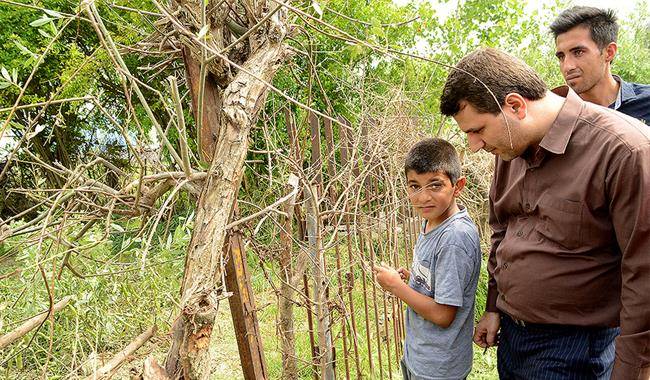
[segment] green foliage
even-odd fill
[[[275,77],[273,84],[294,99],[324,113],[348,118],[355,125],[365,118],[380,114],[394,96],[414,105],[409,111],[427,132],[436,131],[442,120],[438,115],[438,99],[449,68],[461,57],[479,46],[499,47],[521,57],[543,76],[551,87],[563,83],[553,51],[554,45],[547,26],[565,5],[556,3],[541,11],[528,11],[525,3],[512,0],[466,0],[448,15],[442,10],[450,4],[415,1],[401,5],[391,0],[369,1],[332,0],[300,3],[301,9],[336,28],[303,18],[294,18],[296,29],[288,43],[297,52]],[[22,267],[22,273],[0,281],[0,334],[48,307],[48,294],[42,276],[55,286],[54,300],[72,293],[74,303],[56,315],[53,329],[47,322],[36,334],[25,337],[4,354],[0,372],[6,378],[37,378],[47,360],[52,378],[81,375],[81,364],[93,352],[115,352],[153,323],[167,332],[178,310],[175,304],[183,271],[183,260],[192,230],[193,199],[180,192],[175,215],[165,217],[150,238],[138,219],[116,219],[95,228],[77,244],[88,248],[69,253],[66,246],[43,245],[17,237],[0,243],[0,275]],[[61,0],[37,1],[42,10],[0,3],[0,108],[12,107],[29,76],[35,71],[20,104],[95,95],[113,119],[131,135],[150,142],[151,123],[138,101],[132,102],[140,124],[129,118],[120,75],[89,24],[75,19],[64,29],[69,14],[78,13],[77,3]],[[251,149],[270,153],[249,152],[243,187],[239,194],[241,214],[251,214],[285,193],[283,181],[291,170],[287,161],[288,141],[283,109],[289,107],[296,121],[303,151],[309,152],[307,113],[277,93],[270,93],[259,125],[251,132]],[[110,119],[90,103],[78,101],[53,107],[41,118],[41,143],[51,162],[62,161],[62,150],[69,152],[71,168],[86,162],[87,156],[100,155],[125,171],[123,182],[137,177],[125,141]],[[268,248],[268,252],[248,252],[254,290],[260,306],[259,314],[271,377],[279,378],[281,367],[275,321],[277,315],[276,296],[267,276],[278,272],[272,257],[278,244],[279,226],[266,220],[254,238]],[[650,52],[647,2],[641,1],[632,17],[623,21],[614,71],[629,81],[647,82],[650,77]],[[138,79],[164,95],[144,90],[160,123],[166,126],[172,116],[166,113],[169,90],[161,79],[173,73],[183,76],[179,61],[157,74],[138,69],[161,62],[161,58],[125,54],[126,65]],[[154,28],[142,15],[97,3],[115,42],[130,47]],[[17,169],[1,184],[0,193],[6,188],[32,188],[46,180],[37,168],[16,163]],[[495,379],[496,354],[475,350],[474,379]],[[11,124],[11,132],[20,138],[39,109],[17,112]],[[196,153],[195,127],[189,105],[189,95],[183,101],[191,147]],[[483,269],[477,297],[477,318],[482,312],[487,291],[487,275]],[[298,336],[297,351],[299,358],[310,358],[308,335]],[[150,2],[118,0],[117,5],[156,11]],[[297,307],[298,331],[306,331],[305,308]],[[58,273],[67,254],[71,266],[86,278],[75,277],[67,268]],[[355,305],[361,305],[363,295],[357,286],[353,294]],[[303,363],[301,377],[311,378],[311,366]],[[361,345],[364,371],[369,374],[365,345]],[[387,54],[385,48],[425,57],[429,60],[395,53]],[[169,138],[176,145],[179,135],[170,127]],[[168,341],[163,341],[154,353],[163,355]],[[51,43],[51,47],[40,66],[35,66]],[[364,318],[362,307],[357,307],[357,321]],[[353,276],[359,282],[363,274],[358,267]],[[55,139],[55,126],[62,132],[62,140]],[[237,369],[235,348],[229,354]],[[53,348],[50,360],[46,358],[51,339]],[[145,249],[148,253],[145,268],[141,269]],[[357,339],[366,340],[363,325]],[[54,35],[63,29],[61,37],[52,43]],[[107,233],[109,239],[92,247]],[[71,237],[82,228],[65,232]],[[406,250],[400,252],[403,262],[407,259]],[[451,121],[442,125],[451,131]],[[170,160],[166,152],[161,159]]]
[[[83,375],[88,368],[87,358],[95,354],[116,352],[147,328],[157,325],[162,332],[170,328],[170,316],[179,312],[170,295],[178,292],[183,271],[184,255],[192,226],[189,216],[178,215],[168,229],[161,225],[154,249],[149,252],[145,268],[141,270],[142,238],[138,237],[137,223],[114,223],[110,225],[111,239],[103,242],[104,226],[94,228],[78,245],[91,247],[69,256],[69,264],[85,278],[76,277],[70,270],[61,267],[65,249],[51,245],[39,250],[36,244],[26,245],[18,239],[13,239],[0,245],[2,254],[0,261],[3,271],[21,267],[21,274],[0,282],[0,292],[3,296],[0,302],[2,334],[16,327],[17,323],[48,308],[48,292],[43,283],[42,275],[56,289],[52,295],[55,302],[67,295],[73,295],[72,303],[56,315],[53,330],[47,322],[36,333],[32,332],[3,352],[3,362],[0,366],[0,371],[6,379],[37,378],[40,374],[39,369],[49,360],[50,373],[69,378]],[[52,357],[48,360],[45,354],[52,340]]]
[[[620,75],[623,79],[629,82],[648,83],[650,76],[650,34],[650,25],[647,20],[650,16],[650,8],[647,1],[637,1],[635,9],[630,18],[622,21],[623,26],[619,33],[617,58],[614,60],[612,69],[613,73]]]

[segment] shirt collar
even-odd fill
[[[567,86],[560,86],[551,91],[560,96],[565,97],[565,101],[557,117],[544,137],[539,144],[545,150],[555,154],[564,154],[569,141],[576,125],[583,106],[584,101],[572,90]]]
[[[610,108],[612,108],[616,110],[620,107],[622,103],[636,96],[634,89],[631,83],[625,82],[620,76],[616,75],[612,75],[616,81],[620,84],[618,93],[613,107],[610,104]]]

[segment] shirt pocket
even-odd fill
[[[544,194],[540,198],[538,203],[540,220],[535,227],[538,232],[547,240],[555,243],[567,249],[572,250],[580,248],[583,244],[583,206],[582,202],[559,198],[553,196],[548,194]]]

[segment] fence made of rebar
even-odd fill
[[[283,378],[298,378],[310,373],[316,378],[330,379],[387,378],[400,377],[400,360],[403,354],[404,326],[404,303],[378,286],[373,277],[372,265],[383,263],[395,268],[410,267],[414,245],[420,230],[421,222],[408,203],[403,170],[403,158],[411,145],[423,136],[421,121],[403,114],[405,104],[395,101],[386,105],[388,111],[380,117],[366,117],[355,126],[341,117],[336,125],[308,111],[303,120],[299,120],[289,108],[284,108],[283,119],[289,140],[282,161],[289,162],[287,175],[297,180],[292,186],[287,186],[287,193],[293,195],[285,204],[282,213],[273,217],[270,244],[268,237],[258,238],[262,220],[248,236],[252,241],[251,247],[266,268],[264,273],[278,300],[277,330],[283,362]],[[296,341],[304,338],[307,333],[310,357],[304,357],[296,353]],[[469,190],[480,194],[468,194],[465,199],[484,195],[480,185]],[[295,315],[306,316],[307,324],[300,328]],[[473,213],[482,210],[484,202],[469,206]],[[271,241],[279,236],[280,241],[275,246]],[[473,167],[477,174],[486,168]]]

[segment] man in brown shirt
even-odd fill
[[[623,114],[585,102],[570,90],[565,98],[549,91],[536,73],[520,60],[494,49],[480,49],[463,58],[449,74],[441,98],[441,113],[454,117],[473,151],[485,150],[497,156],[493,181],[490,192],[490,222],[493,232],[488,264],[489,278],[486,312],[477,326],[474,339],[482,348],[496,345],[499,328],[498,368],[501,379],[646,379],[650,378],[650,130],[640,122]]]

